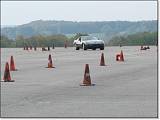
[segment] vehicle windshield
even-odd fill
[[[83,41],[90,40],[99,40],[95,37],[89,36],[81,36],[81,38]]]

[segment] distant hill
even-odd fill
[[[1,25],[1,28],[12,27],[16,27],[16,25]]]
[[[27,24],[20,25],[15,27],[9,27],[1,28],[1,33],[9,38],[13,38],[12,39],[16,37],[16,35],[22,35],[25,37],[30,37],[32,36],[41,34],[42,35],[47,35],[62,34],[69,35],[77,33],[86,33],[98,36],[98,37],[104,39],[104,40],[108,40],[113,37],[111,36],[120,35],[124,35],[133,34],[139,32],[152,32],[157,31],[157,22],[156,20],[150,21],[140,21],[136,22],[120,21],[112,21],[92,22],[83,22],[63,21],[50,21],[36,20],[38,21],[33,21]]]

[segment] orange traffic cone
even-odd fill
[[[48,63],[48,67],[45,68],[56,68],[54,67],[53,67],[51,55],[49,53],[49,59],[48,57],[49,62]]]
[[[13,56],[11,56],[10,63],[10,71],[17,71],[17,69],[15,67]]]
[[[50,51],[50,47],[48,45],[48,51]]]
[[[144,47],[142,45],[140,50],[146,50],[147,48],[148,47]]]
[[[94,86],[96,84],[92,84],[91,81],[89,70],[89,65],[87,63],[85,66],[85,70],[83,82],[83,83],[79,85],[81,86]]]
[[[102,53],[101,55],[100,66],[105,66],[104,54]]]
[[[119,61],[120,59],[120,55],[118,53],[116,56],[116,61]]]
[[[26,50],[28,50],[28,46],[26,46]]]
[[[145,48],[150,49],[150,47],[148,46]]]
[[[121,49],[121,53],[116,55],[116,61],[124,61],[124,57],[123,52]]]
[[[124,61],[124,57],[122,49],[120,55],[121,61]]]
[[[67,48],[67,41],[65,41],[64,47]]]
[[[35,52],[37,49],[35,45],[34,48]]]
[[[3,81],[0,82],[14,82],[14,80],[11,80],[10,71],[9,70],[9,66],[8,62],[6,62],[4,74]]]
[[[32,46],[30,46],[30,50],[32,50]]]

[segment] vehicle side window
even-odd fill
[[[81,41],[81,36],[79,39],[80,43]]]

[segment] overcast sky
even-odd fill
[[[150,20],[156,20],[157,18],[157,2],[155,1],[1,1],[1,25],[19,25],[31,22],[31,21],[40,20],[56,20],[77,21],[114,21],[119,20],[124,21],[122,20],[129,21]]]

